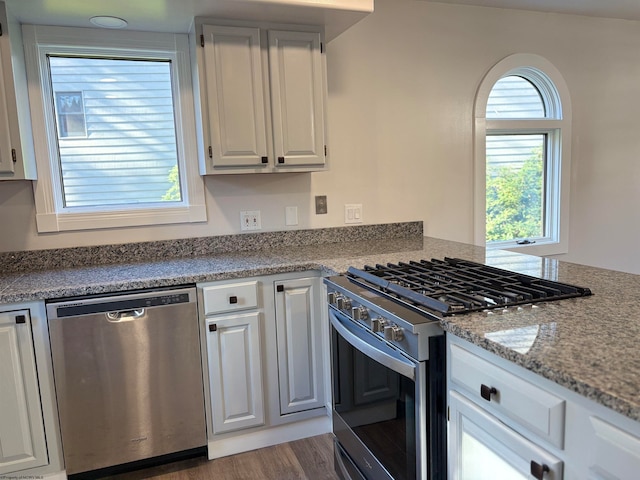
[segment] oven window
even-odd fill
[[[399,374],[366,356],[352,346],[333,330],[334,354],[334,409],[391,475],[395,480],[416,479],[415,382]]]

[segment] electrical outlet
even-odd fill
[[[240,211],[241,231],[256,230],[261,230],[261,217],[259,209],[258,211]]]
[[[315,212],[317,215],[322,214],[327,214],[328,209],[327,204],[327,199],[326,195],[322,195],[324,196],[315,196]]]
[[[363,222],[362,217],[362,204],[345,204],[345,224],[355,224]]]

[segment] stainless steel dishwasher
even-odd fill
[[[74,299],[47,304],[47,310],[57,399],[66,472],[74,474],[189,450],[206,446],[203,383],[195,287]]]

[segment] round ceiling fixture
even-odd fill
[[[94,25],[104,28],[118,29],[126,27],[128,25],[127,21],[121,18],[110,16],[95,16],[90,18],[90,22]]]

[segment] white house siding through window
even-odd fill
[[[165,61],[50,56],[49,61],[56,116],[63,197],[65,207],[85,207],[107,205],[146,203],[182,200],[178,178],[176,139],[171,81],[171,62]]]

